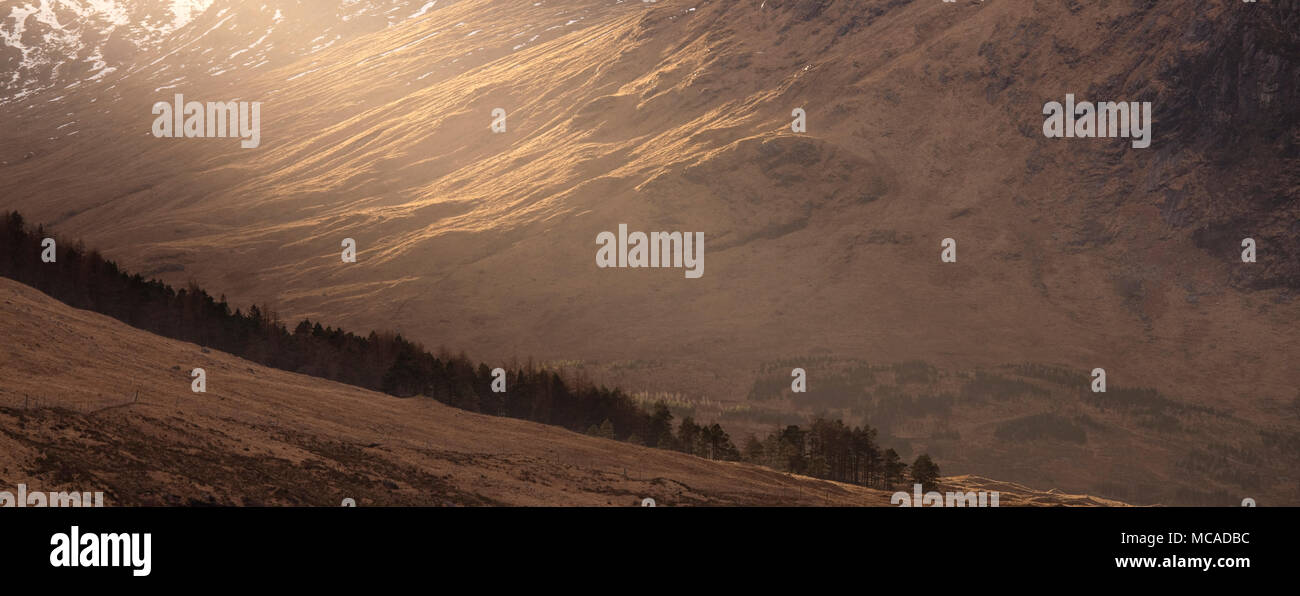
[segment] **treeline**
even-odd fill
[[[469,411],[527,419],[580,431],[609,420],[615,429],[614,438],[625,439],[634,434],[646,436],[654,431],[652,417],[621,391],[564,381],[558,373],[531,366],[506,368],[507,393],[493,393],[491,369],[483,364],[474,365],[465,355],[433,354],[398,334],[374,332],[361,336],[305,319],[289,330],[273,310],[262,305],[233,310],[224,297],[215,298],[193,283],[179,291],[159,281],[129,274],[94,250],[57,241],[54,262],[42,262],[42,240],[49,236],[43,226],[30,231],[19,213],[5,213],[0,224],[0,275],[31,286],[71,306],[98,312],[156,334],[216,349],[274,368],[321,377],[403,397],[424,395]]]
[[[480,413],[525,419],[615,439],[719,460],[747,460],[796,473],[882,487],[901,477],[903,466],[892,449],[881,453],[874,442],[874,429],[846,429],[842,423],[819,420],[808,432],[791,425],[742,455],[720,424],[702,425],[687,417],[674,427],[671,410],[660,402],[649,413],[623,391],[563,377],[558,372],[531,365],[504,367],[507,393],[492,392],[493,370],[484,363],[475,364],[464,354],[434,353],[398,334],[374,332],[361,336],[305,319],[289,330],[276,313],[265,305],[233,310],[224,297],[215,298],[192,282],[180,291],[159,281],[127,273],[95,251],[57,241],[54,262],[44,262],[42,241],[50,236],[42,225],[30,230],[21,215],[12,211],[0,217],[0,275],[33,287],[73,307],[94,311],[156,334],[209,347],[274,368],[325,378],[402,397],[427,396],[455,407]]]
[[[909,468],[893,448],[882,448],[877,441],[877,431],[869,426],[849,427],[839,420],[829,420],[818,416],[807,430],[793,424],[776,431],[761,440],[752,435],[746,440],[742,455],[744,460],[776,469],[826,479],[878,488],[888,489],[904,481],[906,473],[910,468],[912,481],[929,486],[938,478],[939,470],[928,455],[921,454]]]
[[[717,423],[707,426],[696,423],[691,416],[684,417],[678,426],[675,434],[673,430],[673,415],[667,404],[660,402],[654,405],[651,417],[651,428],[648,440],[643,441],[640,435],[635,435],[628,440],[635,443],[658,448],[675,450],[705,458],[730,461],[740,461],[740,453],[726,431]],[[599,436],[610,436],[604,429],[596,429]]]

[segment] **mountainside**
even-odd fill
[[[55,95],[105,78],[132,61],[139,53],[157,48],[172,32],[182,27],[211,4],[212,0],[29,0],[6,2],[0,9],[0,73],[0,105],[42,91],[53,91]]]
[[[1248,495],[1295,503],[1300,457],[1300,335],[1300,200],[1300,6],[1294,3],[962,2],[767,0],[761,2],[564,0],[382,3],[354,19],[351,3],[215,1],[191,22],[94,81],[0,105],[8,135],[0,153],[6,188],[3,203],[136,269],[179,285],[192,278],[239,303],[268,302],[286,319],[325,318],[359,329],[393,329],[430,345],[462,347],[481,359],[579,360],[598,378],[638,390],[670,392],[699,407],[763,410],[752,428],[815,405],[787,395],[781,411],[749,398],[776,362],[785,370],[820,360],[888,365],[919,361],[942,372],[932,382],[850,387],[829,408],[863,416],[868,403],[947,396],[959,402],[948,417],[921,414],[894,429],[922,450],[938,444],[951,451],[952,472],[1013,471],[1007,480],[1046,483],[1143,502],[1235,502]],[[1069,95],[1091,100],[1151,101],[1154,118],[1151,148],[1134,150],[1126,139],[1049,139],[1042,136],[1043,104]],[[261,101],[261,146],[244,150],[237,139],[155,139],[151,106],[178,93],[193,101]],[[630,230],[704,233],[704,276],[688,279],[681,269],[599,269],[595,262],[598,233]],[[980,371],[1028,364],[1064,371],[1063,384],[1029,390],[1010,402],[963,402],[962,381]],[[1099,366],[1118,388],[1150,388],[1168,401],[1148,412],[1120,413],[1086,393],[1089,371]],[[1007,422],[1037,415],[1091,429],[1083,443],[1031,434],[1013,442],[995,434]],[[939,262],[944,237],[958,241],[958,263]],[[342,239],[358,241],[358,263],[339,261]],[[1241,240],[1258,241],[1258,263],[1240,262]],[[807,133],[791,132],[793,109],[807,110]],[[506,110],[506,133],[491,132],[496,108]]]
[[[310,377],[282,372],[188,344],[154,336],[99,315],[67,307],[30,288],[0,278],[0,358],[0,490],[12,492],[22,483],[31,491],[103,491],[108,505],[339,505],[347,497],[362,505],[638,505],[648,496],[661,505],[888,505],[891,492],[785,474],[746,464],[725,463],[576,434],[552,426],[467,413],[424,398],[402,399]],[[1120,505],[1104,499],[1042,491],[976,477],[945,478],[944,488],[1001,492],[1000,505]],[[189,369],[202,366],[208,374],[208,393],[191,394]]]

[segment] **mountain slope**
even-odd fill
[[[293,316],[327,314],[360,327],[397,327],[408,335],[449,341],[488,355],[537,354],[560,358],[640,358],[793,355],[816,350],[877,360],[937,357],[986,364],[1036,358],[1090,370],[1094,364],[1189,387],[1201,399],[1249,378],[1268,385],[1257,389],[1287,397],[1296,378],[1276,379],[1296,338],[1238,332],[1242,323],[1295,319],[1293,290],[1241,294],[1230,285],[1291,288],[1294,262],[1294,147],[1268,159],[1215,167],[1217,139],[1157,111],[1157,148],[1142,154],[1119,142],[1054,143],[1037,135],[1042,101],[1071,93],[1175,100],[1160,74],[1188,63],[1179,47],[1134,50],[1133,22],[1186,22],[1191,8],[1097,8],[1061,15],[1011,2],[952,7],[891,3],[860,11],[839,3],[768,3],[763,10],[725,4],[636,6],[574,1],[515,9],[487,22],[492,2],[459,2],[269,72],[248,68],[202,79],[230,63],[203,64],[166,53],[96,90],[107,111],[69,128],[43,112],[80,109],[90,94],[64,100],[18,126],[20,138],[80,132],[74,139],[11,144],[9,204],[101,247],[134,268],[226,287],[237,302],[269,301]],[[149,105],[181,91],[193,100],[229,96],[264,100],[264,146],[251,152],[228,140],[180,141],[149,137]],[[707,234],[706,276],[682,281],[680,272],[597,270],[592,239],[621,222],[636,230],[687,228]],[[1187,343],[1190,334],[1221,346],[1258,346],[1259,364],[1236,365],[1235,348],[1195,351],[1190,358],[1167,359],[1144,346]],[[1238,237],[1261,236],[1261,263],[1249,269],[1231,263]],[[938,268],[939,239],[958,237],[967,265]],[[343,236],[359,239],[362,266],[340,268],[335,250]],[[216,5],[179,38],[180,52],[221,40],[192,40],[220,11]],[[1294,85],[1293,64],[1258,55],[1254,60],[1282,64],[1263,86]],[[788,114],[801,105],[812,113],[808,135],[788,134]],[[492,108],[507,108],[511,133],[488,134]],[[1129,55],[1146,56],[1124,85],[1109,74],[1127,67]],[[989,45],[1019,27],[1035,32],[1034,39]],[[1015,46],[1059,50],[1004,57]],[[1094,40],[1099,21],[1120,37]],[[1198,144],[1165,141],[1173,135],[1205,137]],[[1294,121],[1273,136],[1292,144]],[[951,329],[994,340],[973,345]],[[1049,33],[1040,25],[1057,17],[1065,22]],[[526,41],[551,29],[562,37]],[[1257,176],[1266,165],[1285,176]]]
[[[1300,11],[1294,4],[1083,3],[772,0],[761,2],[467,1],[440,3],[418,17],[343,33],[338,12],[276,24],[275,14],[304,14],[302,2],[218,2],[151,54],[55,102],[47,95],[0,108],[15,141],[0,147],[7,187],[4,203],[143,272],[224,289],[234,303],[268,302],[286,318],[326,318],[353,328],[393,328],[426,344],[463,347],[481,359],[581,360],[623,386],[729,403],[745,400],[761,366],[824,357],[891,363],[922,360],[948,372],[1040,362],[1083,375],[1102,366],[1115,386],[1155,388],[1180,404],[1221,411],[1171,439],[1130,418],[1111,421],[1106,445],[1006,445],[991,430],[1013,416],[1072,415],[1075,402],[1041,400],[1016,413],[976,404],[961,413],[965,440],[998,448],[997,465],[1017,467],[1030,484],[1063,467],[1080,490],[1096,491],[1114,476],[1172,479],[1156,502],[1200,484],[1230,496],[1293,496],[1297,437],[1300,259],[1300,101],[1296,34]],[[155,139],[149,107],[177,93],[198,101],[238,98],[264,102],[261,147],[244,151],[234,139]],[[1042,103],[1065,97],[1154,102],[1153,147],[1136,151],[1123,139],[1044,139]],[[686,280],[679,270],[596,269],[594,238],[624,222],[634,231],[702,231],[706,238],[705,276]],[[1200,460],[1192,445],[1206,446],[1243,471],[1187,473],[1175,463]],[[905,431],[921,450],[947,431],[947,421],[928,419]],[[359,241],[360,262],[344,267],[337,253],[343,237]],[[1259,263],[1244,264],[1237,258],[1242,237],[1259,241]],[[937,255],[943,238],[958,240],[960,261],[942,265]],[[954,471],[979,471],[986,464],[957,449]],[[808,110],[808,133],[790,132],[791,110]],[[494,108],[508,112],[507,133],[489,132]]]
[[[362,505],[637,505],[647,496],[664,505],[889,505],[889,492],[779,473],[751,465],[719,462],[575,434],[555,427],[463,412],[429,399],[401,399],[301,375],[282,372],[188,344],[154,336],[93,313],[69,308],[25,286],[0,278],[0,360],[0,486],[11,491],[21,482],[33,490],[103,491],[109,505],[213,504],[338,506],[347,497]],[[1102,499],[1040,491],[978,478],[953,478],[948,486],[1002,491],[1001,505],[1116,505]],[[197,366],[207,370],[208,393],[191,393],[188,370]]]

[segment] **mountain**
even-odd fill
[[[198,346],[155,336],[94,313],[70,308],[10,279],[0,279],[0,328],[7,339],[0,348],[5,364],[0,372],[0,487],[12,493],[22,483],[31,491],[102,491],[108,505],[340,505],[346,497],[361,505],[531,505],[639,506],[647,496],[660,505],[889,505],[890,492],[780,473],[753,465],[719,462],[577,434],[547,425],[467,413],[428,399],[401,399],[311,377],[270,369]],[[1000,505],[1120,505],[1104,499],[1039,490],[973,477],[944,479],[950,489],[1000,491]],[[202,366],[208,374],[207,394],[191,393],[189,370]]]
[[[103,79],[130,62],[139,54],[158,47],[170,34],[188,23],[210,5],[212,0],[134,0],[127,2],[112,0],[32,0],[24,2],[12,2],[0,10],[0,69],[5,75],[0,81],[0,105],[40,92],[51,92],[55,95]]]
[[[921,450],[946,449],[945,469],[1148,502],[1228,504],[1249,496],[1293,503],[1300,439],[1296,320],[1300,320],[1300,149],[1298,7],[1283,3],[1068,3],[781,0],[718,2],[576,0],[379,3],[365,17],[350,17],[354,2],[216,2],[111,73],[68,90],[25,96],[0,107],[8,137],[0,152],[7,188],[2,204],[175,285],[193,279],[241,304],[269,303],[286,318],[326,318],[354,328],[390,328],[430,345],[462,347],[480,359],[528,358],[579,363],[600,380],[673,397],[711,416],[742,416],[754,433],[825,406],[858,418],[926,400],[953,400],[947,414],[903,416],[890,432]],[[1135,150],[1126,139],[1048,139],[1042,135],[1044,103],[1069,95],[1096,101],[1151,101],[1154,118],[1151,148]],[[244,150],[236,139],[159,139],[151,134],[153,104],[180,93],[190,101],[262,101],[260,147]],[[596,238],[621,224],[633,231],[703,232],[704,276],[690,280],[679,270],[597,269]],[[774,368],[822,363],[888,368],[916,361],[939,372],[917,384],[885,373],[818,406],[795,395],[750,400]],[[1092,369],[1105,368],[1111,386],[1164,401],[1114,407],[1086,391]],[[1033,386],[1008,401],[965,401],[979,373]],[[1061,436],[1014,431],[1046,420],[1074,424]],[[1024,365],[1063,372],[1059,384],[1016,373]],[[339,261],[344,237],[360,245],[357,264]],[[944,238],[958,241],[958,263],[939,262]],[[1258,263],[1240,262],[1241,240],[1258,242]],[[807,111],[807,133],[791,132],[793,109]],[[506,133],[490,130],[496,108],[506,110]]]

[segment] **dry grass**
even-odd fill
[[[636,506],[647,496],[666,506],[748,506],[888,506],[888,492],[780,473],[747,464],[718,462],[581,435],[551,426],[463,412],[427,399],[401,399],[319,379],[266,368],[191,344],[157,337],[96,314],[67,307],[27,287],[0,278],[0,329],[6,339],[0,350],[0,488],[26,483],[32,490],[103,490],[111,505],[339,505],[345,497],[364,505]],[[1019,487],[1008,489],[1005,504],[1051,499],[1050,494]],[[207,370],[208,393],[192,394],[188,372],[196,366]]]

